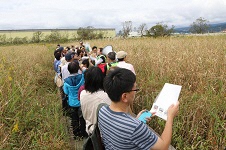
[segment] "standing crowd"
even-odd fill
[[[80,42],[80,46],[62,47],[59,44],[54,52],[54,56],[55,83],[57,83],[57,79],[61,79],[63,84],[57,84],[61,94],[63,114],[70,116],[74,137],[76,139],[87,138],[93,131],[95,123],[98,123],[104,147],[109,150],[122,149],[132,150],[133,149],[168,149],[171,141],[173,120],[179,109],[179,103],[173,105],[168,109],[166,125],[164,130],[161,136],[155,133],[148,125],[137,119],[145,110],[142,110],[137,116],[132,112],[131,107],[136,93],[139,89],[136,84],[136,74],[133,65],[127,62],[127,53],[124,51],[115,52],[111,51],[104,55],[104,48],[98,48],[94,45],[90,51],[86,49],[82,42]],[[100,109],[98,116],[96,112],[99,104],[102,103],[108,104]],[[150,118],[145,118],[149,121],[150,121]]]

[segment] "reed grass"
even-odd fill
[[[151,39],[153,38],[143,38],[108,40],[99,40],[87,41],[93,46],[103,47],[107,45],[112,45],[115,51],[123,50],[128,52],[127,60],[134,65],[137,76],[137,84],[141,90],[136,96],[134,103],[133,109],[136,113],[145,108],[150,109],[154,100],[166,82],[176,84],[182,85],[182,91],[180,97],[180,112],[174,121],[172,145],[178,149],[224,149],[226,144],[226,91],[226,36],[196,37],[174,37]],[[53,82],[54,71],[52,66],[53,60],[53,50],[57,44],[37,45],[26,45],[1,47],[0,57],[2,61],[0,63],[0,107],[0,149],[70,149],[69,136],[66,131],[65,124],[62,120],[61,104],[58,92]],[[164,128],[165,121],[155,117],[149,125],[161,134]],[[76,45],[77,42],[61,44],[66,46],[71,44]]]
[[[0,92],[0,111],[0,149],[60,149],[69,147],[69,139],[66,134],[65,124],[62,120],[61,105],[58,95],[57,89],[53,82],[53,77],[54,73],[52,69],[53,57],[53,51],[49,50],[45,45],[24,45],[18,46],[1,47],[0,59],[2,60],[0,64],[1,68],[0,74],[1,78],[0,83],[1,83]]]

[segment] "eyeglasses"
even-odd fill
[[[129,92],[134,91],[136,92],[140,90],[138,87],[137,89],[131,90],[127,91]]]

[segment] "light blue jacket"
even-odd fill
[[[70,76],[63,81],[65,81],[63,87],[64,92],[67,96],[68,94],[68,102],[69,106],[74,107],[80,107],[80,101],[78,99],[78,91],[80,87],[80,86],[84,84],[84,78],[83,74],[77,74],[79,75],[71,76]]]

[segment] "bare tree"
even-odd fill
[[[126,37],[130,34],[128,33],[132,31],[132,21],[126,21],[122,23],[123,27],[122,31],[123,29],[123,36]]]
[[[206,33],[208,31],[209,25],[208,23],[209,21],[201,17],[197,19],[196,20],[196,21],[191,24],[190,28],[190,32],[200,34]]]
[[[138,31],[141,33],[142,37],[147,29],[147,25],[144,23],[143,23],[138,27]]]

